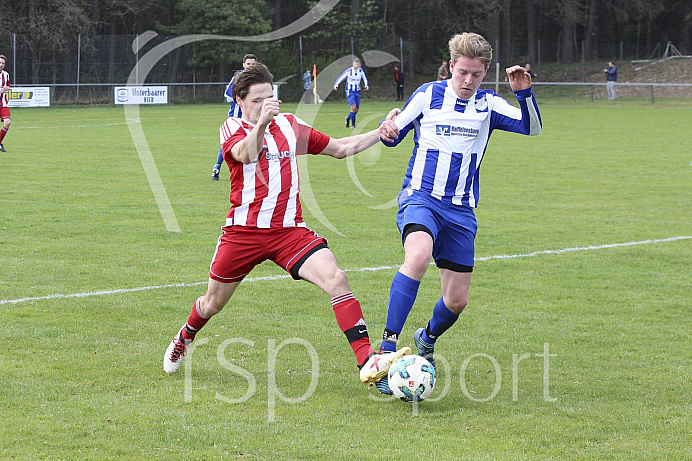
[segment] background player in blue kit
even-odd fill
[[[230,102],[228,117],[236,117],[240,118],[242,116],[242,112],[240,108],[233,99],[232,94],[232,89],[233,83],[238,73],[243,71],[241,70],[234,74],[226,88],[225,95],[227,102]],[[217,181],[219,180],[220,168],[224,160],[223,155],[222,148],[220,148],[217,155],[217,159],[212,172],[212,180]],[[257,57],[253,54],[246,54],[243,58],[242,66],[244,70],[257,63]]]
[[[427,326],[414,332],[414,340],[419,354],[429,359],[434,366],[433,353],[436,339],[453,325],[467,304],[474,259],[474,243],[477,227],[474,211],[479,199],[479,169],[491,132],[497,129],[528,135],[538,135],[543,127],[531,87],[532,81],[528,72],[519,65],[506,69],[510,85],[521,107],[516,108],[492,91],[479,89],[492,58],[492,48],[481,35],[469,33],[455,35],[449,42],[451,79],[428,83],[418,88],[395,119],[382,121],[379,132],[383,143],[390,147],[398,144],[410,130],[414,131],[414,149],[400,194],[397,224],[402,235],[405,260],[392,281],[386,324],[381,348],[385,351],[395,350],[397,341],[416,298],[420,282],[433,256],[440,273],[442,296],[435,305]],[[391,394],[386,377],[376,384],[381,393]]]
[[[346,84],[345,91],[348,102],[350,106],[350,111],[346,118],[346,127],[349,127],[349,122],[351,122],[351,128],[355,128],[356,124],[356,115],[359,109],[361,96],[361,88],[360,84],[362,79],[365,90],[369,89],[368,80],[362,67],[360,61],[357,57],[353,59],[353,66],[342,73],[335,82],[333,90],[337,90],[339,85],[342,81],[346,80]]]

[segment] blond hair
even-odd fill
[[[487,68],[492,60],[492,47],[483,36],[478,34],[465,32],[454,36],[450,39],[449,44],[450,56],[453,63],[461,56],[472,58],[479,58]]]

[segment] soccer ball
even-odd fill
[[[394,396],[405,402],[421,401],[427,398],[433,392],[436,376],[435,370],[428,360],[418,355],[407,355],[398,359],[391,364],[388,375],[388,383],[392,391]]]

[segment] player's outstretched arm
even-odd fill
[[[331,138],[329,144],[321,153],[327,155],[337,158],[344,158],[359,153],[377,143],[380,138],[380,128],[360,135],[337,139]],[[392,121],[401,112],[399,108],[394,108],[387,114],[386,121]]]
[[[362,134],[338,139],[331,138],[328,144],[321,153],[322,154],[331,156],[339,159],[354,155],[376,144],[379,140],[379,133],[377,129]]]

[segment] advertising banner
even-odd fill
[[[168,86],[125,86],[123,87],[114,87],[114,103],[117,105],[132,104],[168,104]]]
[[[21,87],[13,88],[11,87],[8,93],[8,99],[9,107],[50,107],[50,87]]]

